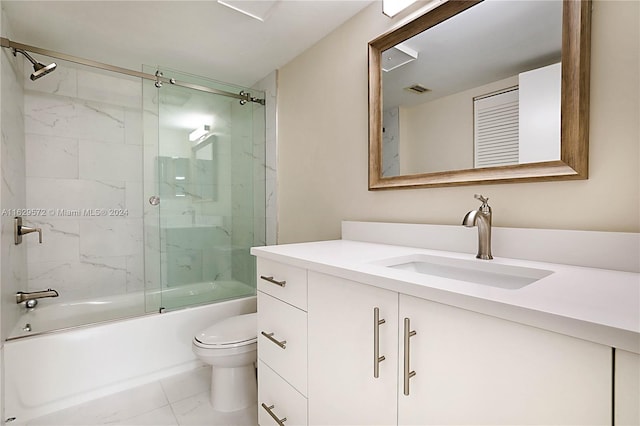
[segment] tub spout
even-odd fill
[[[474,197],[482,202],[480,209],[470,211],[463,217],[462,226],[469,227],[477,226],[478,230],[478,252],[475,258],[486,260],[494,259],[491,253],[491,238],[492,212],[491,208],[488,204],[488,198],[486,198],[481,195],[476,194]]]
[[[32,292],[22,292],[20,291],[16,293],[16,303],[19,304],[26,301],[32,300],[49,297],[58,297],[59,295],[57,291],[52,289],[47,289],[47,290]]]

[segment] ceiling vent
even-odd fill
[[[407,87],[404,89],[413,93],[420,94],[427,93],[425,92],[430,92],[431,90],[419,84],[414,84],[414,85]]]

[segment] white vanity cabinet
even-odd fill
[[[616,350],[615,355],[615,404],[614,408],[615,414],[615,425],[622,425],[627,426],[640,425],[640,355],[626,351],[620,350]]]
[[[471,424],[611,424],[611,348],[566,336],[332,276],[309,271],[308,276],[308,369],[309,424],[330,425],[418,424],[422,425]],[[378,377],[374,377],[375,362],[381,356]],[[380,316],[374,319],[376,307]]]
[[[258,311],[258,422],[263,426],[282,424],[295,425],[307,424],[307,270],[263,259],[258,259],[257,267],[258,291],[257,295]]]
[[[427,425],[488,424],[494,425],[537,424],[605,425],[611,423],[611,348],[571,337],[426,300],[400,294],[400,376],[398,394],[398,423]],[[408,390],[404,385],[407,380],[406,370],[416,374],[408,380]],[[405,346],[405,333],[416,331]],[[409,320],[409,329],[405,329],[405,318]],[[409,355],[407,368],[405,355]]]
[[[386,425],[395,424],[397,420],[396,399],[397,367],[397,343],[398,293],[309,271],[308,329],[309,339],[309,423],[316,425]],[[376,363],[380,367],[375,378],[374,373]],[[373,339],[377,333],[380,338]]]

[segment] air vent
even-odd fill
[[[431,91],[431,90],[419,84],[416,84],[405,88],[405,90],[407,90],[414,93],[419,94],[425,93]]]

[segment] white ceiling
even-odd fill
[[[384,103],[386,108],[402,105],[416,105],[468,89],[516,75],[521,72],[558,62],[561,58],[562,18],[562,0],[498,1],[480,3],[444,22],[402,43],[418,53],[418,59],[383,74]],[[420,84],[432,91],[416,95],[404,89],[415,84]]]
[[[18,42],[135,70],[141,70],[142,64],[157,65],[243,86],[251,86],[274,70],[284,65],[370,4],[374,0],[282,0],[275,3],[264,23],[219,4],[215,0],[193,1],[33,1],[2,0],[2,6],[8,18],[12,40]]]

